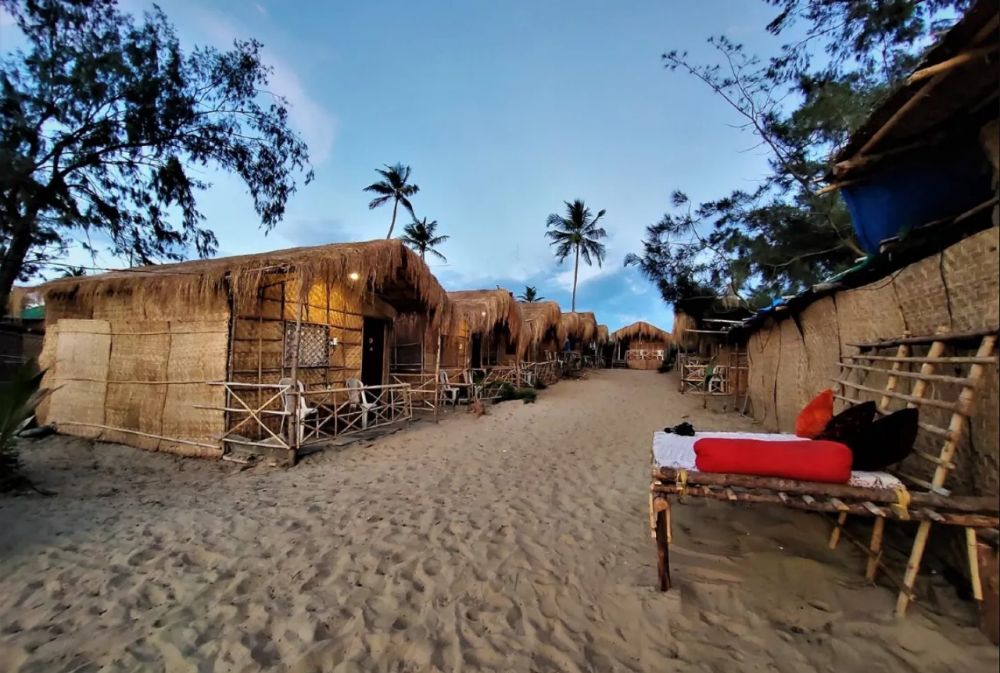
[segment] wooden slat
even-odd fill
[[[932,492],[944,496],[951,496],[951,491],[940,486],[936,486],[933,484],[915,476],[900,472],[896,475],[900,478],[927,489]]]
[[[995,327],[991,329],[962,332],[955,332],[944,334],[920,336],[907,336],[870,343],[849,343],[845,345],[866,349],[874,349],[891,347],[904,344],[915,345],[924,345],[936,342],[965,341],[981,338],[999,332]]]
[[[922,363],[943,364],[996,364],[996,358],[992,357],[962,356],[952,356],[933,358],[917,356],[902,357],[870,355],[859,354],[845,356],[845,359],[869,361],[904,362],[922,364]]]
[[[845,512],[849,510],[849,509],[845,503],[836,497],[832,497],[827,500],[836,507],[839,512]]]
[[[866,509],[874,515],[878,517],[886,517],[886,512],[877,506],[873,503],[869,501],[865,501],[860,504]]]
[[[954,463],[942,460],[939,456],[932,455],[922,451],[914,451],[914,454],[935,464],[943,466],[950,470],[957,468]]]
[[[731,501],[736,501],[737,497],[733,490],[730,488],[726,488],[725,491],[727,498]]]
[[[927,518],[937,523],[943,523],[945,520],[943,516],[932,510],[928,508],[922,508],[922,512],[927,516]]]
[[[886,390],[869,387],[839,379],[835,379],[834,382],[849,387],[866,392],[889,396],[900,400],[918,405],[922,404],[964,414],[964,406],[959,403],[928,398],[916,397],[909,395]]]
[[[961,385],[968,385],[970,382],[968,378],[934,374],[923,374],[919,372],[913,372],[902,370],[888,370],[884,368],[873,367],[862,365],[840,362],[839,366],[846,369],[859,370],[880,373],[888,373],[894,376],[902,377],[906,378]],[[902,364],[899,362],[893,362],[897,365]]]
[[[801,496],[802,500],[807,504],[811,505],[815,503],[815,498],[807,494]]]

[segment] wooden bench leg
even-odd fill
[[[868,581],[874,582],[876,577],[880,558],[885,524],[885,519],[881,517],[876,517],[874,523],[869,548],[869,556],[867,564],[865,576]]]
[[[655,536],[657,551],[657,566],[659,590],[664,592],[670,590],[671,584],[669,565],[669,527],[668,523],[669,513],[669,504],[665,498],[654,498],[653,508],[655,512]]]
[[[972,585],[973,598],[980,603],[984,600],[982,585],[979,568],[977,539],[975,529],[966,527],[965,529],[971,586]]]
[[[847,516],[847,512],[841,512],[838,516],[836,524],[831,533],[829,541],[829,549],[834,550],[838,545],[842,530],[846,522]]]
[[[931,521],[921,521],[919,526],[903,580],[903,585],[898,598],[895,612],[898,617],[904,616],[913,594],[913,589],[920,567],[931,526]]]

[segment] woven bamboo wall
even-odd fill
[[[228,334],[224,300],[187,308],[184,320],[171,320],[166,306],[137,306],[128,295],[111,295],[87,305],[60,298],[50,299],[47,305],[47,332],[41,362],[47,371],[44,385],[56,391],[38,411],[42,423],[55,423],[63,433],[184,455],[219,456],[218,439],[223,427],[222,412],[196,409],[193,405],[222,406],[222,389],[206,382],[225,379]],[[207,445],[196,446],[183,441]]]
[[[663,341],[652,341],[637,339],[627,342],[625,348],[633,350],[644,350],[648,351],[663,350],[665,354],[671,345]],[[631,369],[645,370],[658,369],[662,361],[658,359],[649,359],[643,360],[631,359],[626,362],[627,367]]]
[[[1000,324],[1000,282],[997,265],[998,229],[994,227],[968,238],[891,276],[860,288],[844,291],[813,303],[796,317],[776,322],[770,321],[750,337],[748,348],[750,364],[750,396],[755,417],[769,430],[792,431],[797,411],[820,390],[832,386],[831,380],[838,375],[837,358],[857,352],[849,343],[871,342],[904,334],[925,335],[942,328],[953,332],[994,329]],[[949,486],[959,493],[997,494],[1000,463],[998,444],[998,385],[996,368],[989,368],[977,398],[976,413],[956,460],[957,468],[950,477]],[[864,383],[876,389],[885,385],[885,376],[873,373]],[[951,398],[955,392],[939,384],[932,394],[941,398]],[[928,421],[947,427],[947,418],[934,418],[934,410],[922,411]],[[922,461],[906,466],[911,473],[923,469]]]

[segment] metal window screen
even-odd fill
[[[284,352],[284,367],[291,367],[295,343],[299,341],[299,367],[326,367],[329,363],[329,337],[328,326],[324,325],[301,324],[300,338],[296,340],[296,325],[292,322],[285,322]]]

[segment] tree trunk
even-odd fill
[[[571,312],[575,312],[575,300],[577,284],[579,261],[580,246],[577,243],[576,249],[574,271],[573,289],[572,294],[571,308]]]
[[[9,246],[3,256],[0,266],[0,315],[6,315],[12,288],[20,273],[25,259],[30,248],[32,239],[30,223],[24,220],[12,224],[12,234]]]
[[[398,203],[399,203],[398,198],[394,203],[392,218],[389,231],[386,240],[391,239],[397,215]]]

